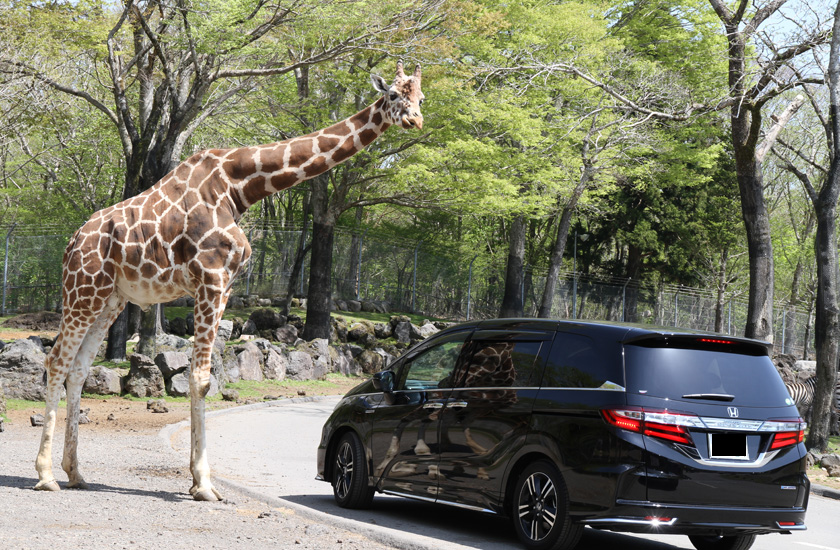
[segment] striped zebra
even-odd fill
[[[814,399],[816,383],[816,377],[811,377],[803,382],[785,383],[787,390],[804,419],[809,412]],[[840,374],[838,374],[838,379],[834,393],[835,401],[834,405],[835,411],[840,411]]]

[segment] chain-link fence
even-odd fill
[[[332,278],[334,299],[387,302],[389,310],[418,312],[437,317],[458,320],[497,317],[504,292],[504,265],[483,264],[480,256],[467,257],[431,249],[427,243],[405,242],[338,228],[335,235]],[[622,321],[714,331],[730,335],[743,334],[746,321],[747,303],[744,296],[718,296],[710,290],[669,285],[652,286],[626,279],[593,277],[566,271],[561,273],[552,301],[552,317]],[[6,232],[7,248],[3,251],[4,281],[3,313],[56,308],[60,301],[61,260],[69,235],[31,235],[18,227]],[[309,236],[299,228],[272,228],[255,224],[245,228],[252,248],[251,260],[235,282],[234,294],[285,297],[301,239],[306,244]],[[785,303],[775,307],[774,334],[777,351],[806,358],[813,350],[813,315]],[[545,275],[527,267],[521,288],[526,316],[536,316],[545,283]],[[303,262],[294,293],[305,297],[309,266],[308,257]]]

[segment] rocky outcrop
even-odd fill
[[[135,397],[143,398],[150,397],[161,397],[164,395],[165,385],[164,378],[159,368],[149,357],[139,354],[132,354],[129,358],[131,366],[129,372],[125,385],[126,392]]]
[[[28,339],[21,339],[13,342],[4,347],[0,352],[0,382],[3,386],[7,398],[13,398],[40,401],[45,400],[44,364],[46,356],[39,342]]]
[[[87,378],[84,383],[83,390],[84,393],[99,395],[120,395],[122,392],[121,375],[117,370],[108,368],[103,366],[93,366],[90,370]]]

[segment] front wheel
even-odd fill
[[[713,536],[688,536],[692,544],[697,550],[747,550],[753,545],[756,535]]]
[[[348,432],[341,437],[333,457],[333,468],[332,483],[335,500],[340,507],[355,509],[367,508],[371,504],[374,493],[374,488],[368,486],[368,475],[364,448],[358,436],[353,432]]]
[[[542,460],[530,464],[520,475],[514,488],[512,516],[516,533],[523,545],[530,550],[569,550],[576,546],[582,534],[583,526],[572,522],[568,513],[569,505],[569,497],[562,477],[553,464]]]

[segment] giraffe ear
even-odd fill
[[[390,87],[384,79],[380,75],[371,74],[371,82],[373,86],[376,91],[383,95],[388,94]]]

